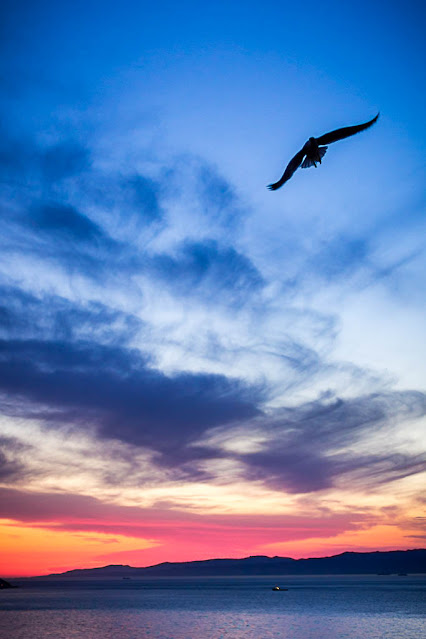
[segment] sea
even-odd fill
[[[426,637],[426,575],[378,575],[374,576],[314,576],[174,578],[126,579],[103,581],[36,581],[12,580],[19,588],[0,591],[0,639],[365,639],[420,639]],[[286,590],[273,591],[275,585]]]

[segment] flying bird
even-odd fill
[[[379,117],[379,112],[373,119],[365,123],[353,126],[344,127],[325,134],[317,138],[310,137],[303,147],[291,160],[286,168],[284,173],[278,181],[268,186],[269,190],[277,190],[291,178],[296,170],[300,167],[307,168],[313,166],[317,167],[317,163],[322,163],[322,159],[328,149],[327,145],[342,139],[349,137],[366,129],[373,125]]]

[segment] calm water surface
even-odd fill
[[[105,582],[20,582],[20,589],[0,591],[0,639],[172,639],[385,639],[419,639],[426,636],[426,576],[410,576],[322,577],[214,578],[121,580]],[[272,592],[271,587],[276,584],[289,588],[288,592]]]

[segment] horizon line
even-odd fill
[[[303,561],[329,559],[347,554],[356,554],[360,555],[392,553],[399,552],[405,552],[426,551],[426,548],[421,547],[419,548],[412,548],[389,550],[380,550],[358,551],[347,550],[336,554],[326,555],[319,557],[303,557],[296,559],[292,557],[276,555],[272,556],[266,555],[250,555],[238,558],[234,557],[216,557],[205,559],[172,562],[166,561],[146,566],[132,566],[129,564],[108,564],[87,568],[74,568],[60,572],[55,572],[43,574],[21,576],[11,575],[5,575],[1,578],[10,579],[26,579],[43,578],[53,576],[67,575],[70,573],[80,571],[92,571],[115,567],[129,568],[139,570],[144,570],[166,565],[178,565],[204,563],[215,561],[244,561],[250,559],[262,558],[271,560],[276,559],[283,559],[296,562]]]

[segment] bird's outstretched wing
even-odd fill
[[[374,124],[377,120],[379,116],[379,112],[373,119],[365,123],[353,126],[345,127],[332,131],[321,136],[322,137],[315,138],[318,145],[326,145],[348,137],[360,132],[368,128]]]
[[[276,190],[281,187],[284,183],[288,181],[301,164],[305,155],[305,151],[304,148],[294,156],[287,166],[284,173],[280,179],[275,183],[268,185],[269,190]]]

